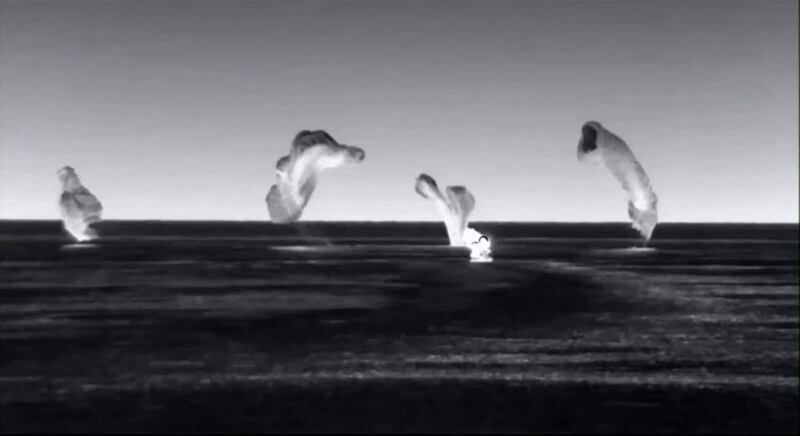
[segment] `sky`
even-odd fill
[[[298,0],[294,1],[0,0],[0,219],[58,219],[59,181],[55,173],[62,165],[73,165],[86,186],[103,201],[105,219],[269,220],[264,198],[275,178],[275,161],[287,153],[294,134],[303,129],[324,129],[340,142],[366,149],[363,163],[325,171],[302,218],[308,220],[438,221],[434,206],[414,193],[414,180],[421,171],[431,175],[442,185],[465,185],[478,200],[472,221],[628,221],[623,189],[604,167],[579,163],[575,157],[582,123],[596,119],[626,141],[646,171],[659,198],[659,219],[670,222],[798,222],[798,2],[769,0],[529,1]]]

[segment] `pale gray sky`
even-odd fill
[[[582,122],[596,119],[626,140],[641,162],[658,194],[662,221],[798,221],[798,2],[771,0],[624,1],[16,1],[0,0],[0,217],[57,219],[58,167],[71,164],[105,206],[105,219],[196,219],[269,220],[264,198],[275,178],[274,165],[299,129],[325,129],[340,142],[364,147],[368,158],[360,165],[325,172],[302,218],[309,220],[439,220],[432,206],[414,193],[414,178],[425,171],[444,184],[466,184],[478,201],[473,220],[556,221],[628,221],[625,200],[618,184],[604,168],[578,164],[575,155]]]

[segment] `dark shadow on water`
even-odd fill
[[[53,397],[50,401],[31,406],[19,404],[4,406],[1,413],[4,431],[113,432],[129,431],[230,432],[318,431],[335,432],[586,432],[599,433],[667,432],[727,432],[744,433],[795,432],[797,428],[797,395],[790,393],[689,388],[683,389],[538,383],[516,385],[512,383],[447,381],[384,381],[377,382],[360,381],[318,382],[305,385],[278,383],[211,383],[180,389],[155,388],[132,392],[101,391],[87,394],[80,402],[69,402]]]
[[[213,314],[213,323],[187,312],[164,312],[164,317],[157,320],[153,328],[179,328],[194,331],[207,331],[217,335],[247,340],[270,347],[295,344],[326,343],[341,335],[360,337],[389,337],[397,335],[426,334],[433,330],[455,330],[464,334],[480,332],[493,335],[511,337],[526,334],[530,328],[562,327],[581,315],[616,313],[620,314],[668,309],[660,306],[649,307],[605,288],[584,277],[548,272],[517,274],[496,270],[495,274],[504,280],[494,281],[491,273],[470,274],[465,268],[444,272],[439,268],[418,268],[403,276],[405,287],[378,290],[384,301],[374,308],[337,308],[306,310],[250,316]],[[152,324],[157,314],[150,311],[146,315]],[[579,321],[585,324],[585,317]]]

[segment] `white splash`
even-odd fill
[[[321,130],[313,131],[304,130],[298,133],[292,143],[290,154],[282,157],[277,161],[276,170],[278,182],[271,187],[266,199],[268,211],[273,222],[282,223],[297,221],[300,217],[310,198],[316,186],[319,173],[326,169],[338,167],[348,163],[359,163],[366,157],[363,149],[357,147],[338,144],[327,132]]]
[[[488,236],[484,235],[469,226],[464,233],[463,244],[470,249],[470,257],[472,261],[482,262],[492,261],[491,252],[491,243]]]

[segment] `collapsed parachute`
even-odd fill
[[[73,168],[67,165],[57,172],[63,186],[63,191],[60,198],[59,205],[64,227],[74,239],[80,242],[94,239],[98,237],[97,232],[90,225],[101,220],[102,205],[97,198],[85,187],[81,183],[79,178]]]
[[[606,129],[598,122],[591,121],[583,124],[577,155],[579,161],[589,161],[597,163],[602,160],[613,175],[620,182],[628,197],[628,214],[632,222],[632,227],[637,230],[648,241],[657,223],[657,197],[651,187],[646,173],[624,141],[613,133]]]
[[[445,224],[451,246],[467,247],[471,250],[473,258],[487,258],[490,254],[490,242],[488,238],[472,228],[467,227],[469,215],[475,207],[475,198],[464,186],[448,186],[445,190],[446,196],[441,193],[435,180],[430,176],[424,173],[417,176],[415,188],[416,192],[424,198],[433,201]]]
[[[290,154],[282,157],[277,161],[276,168],[278,182],[271,187],[266,199],[267,207],[272,221],[276,223],[286,223],[298,220],[307,204],[317,184],[317,177],[322,170],[341,166],[347,163],[359,163],[365,158],[365,151],[357,147],[339,144],[326,132],[321,130],[311,131],[305,130],[298,133],[292,143]]]

